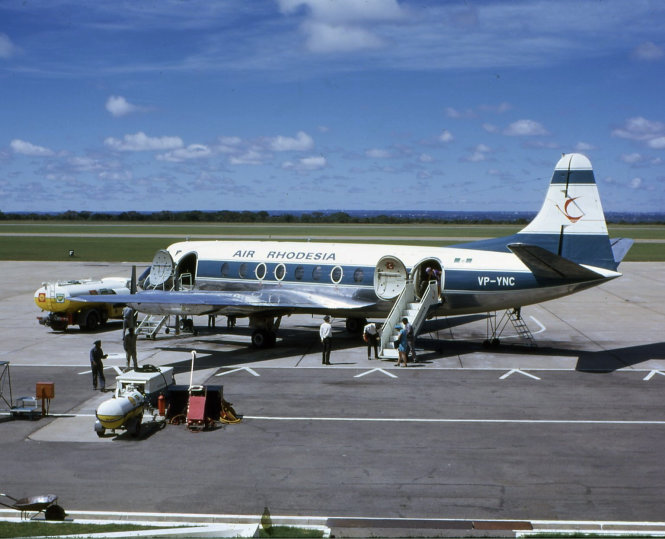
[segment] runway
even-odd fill
[[[317,331],[320,320],[306,315],[284,318],[276,348],[264,351],[250,350],[246,321],[240,319],[236,330],[206,328],[206,317],[198,318],[199,336],[162,336],[155,341],[139,340],[139,363],[175,366],[177,383],[188,383],[190,351],[196,349],[195,383],[224,384],[224,396],[244,418],[241,423],[194,435],[178,425],[149,430],[136,441],[125,435],[97,438],[92,428],[95,406],[110,395],[91,391],[88,356],[92,341],[99,337],[109,354],[107,379],[114,380],[112,367],[124,364],[118,323],[92,336],[74,329],[63,334],[38,326],[32,294],[45,280],[129,275],[130,265],[0,262],[5,279],[0,286],[0,360],[10,361],[13,396],[33,394],[36,381],[55,381],[56,392],[49,418],[33,421],[0,421],[0,450],[7,465],[0,468],[0,482],[6,492],[28,495],[49,491],[58,494],[65,509],[257,515],[267,506],[273,515],[347,519],[429,519],[653,522],[663,518],[665,491],[662,449],[665,445],[665,343],[665,274],[662,263],[622,263],[623,277],[592,290],[521,310],[536,336],[537,349],[520,345],[514,335],[505,334],[499,349],[483,349],[486,319],[432,320],[417,342],[419,361],[404,370],[389,362],[368,361],[359,337],[346,334],[343,320],[334,321],[333,366],[322,367]]]

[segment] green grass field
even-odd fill
[[[0,260],[70,261],[69,251],[74,250],[74,260],[82,261],[137,262],[149,262],[157,250],[184,239],[279,239],[295,241],[319,241],[412,244],[431,246],[449,245],[479,238],[488,238],[512,234],[520,229],[520,225],[444,225],[429,224],[389,225],[367,224],[319,225],[267,224],[135,223],[108,223],[100,224],[52,222],[2,222],[0,228]],[[625,261],[665,261],[665,225],[609,225],[610,237],[630,237],[636,240]]]

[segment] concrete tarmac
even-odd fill
[[[138,340],[139,363],[175,366],[177,383],[189,383],[190,350],[197,350],[194,383],[223,384],[225,397],[243,417],[243,422],[196,434],[181,426],[148,426],[137,440],[123,433],[98,438],[93,430],[95,408],[112,394],[92,391],[88,356],[93,340],[101,339],[107,358],[107,386],[114,387],[114,366],[124,366],[120,321],[92,334],[73,328],[62,334],[38,325],[32,295],[44,280],[130,275],[129,264],[0,262],[0,361],[10,361],[12,396],[33,395],[37,381],[54,381],[55,393],[49,417],[33,421],[0,419],[0,486],[15,497],[55,492],[66,510],[171,512],[257,515],[267,506],[273,515],[346,519],[485,519],[652,522],[661,519],[665,508],[665,469],[662,454],[665,443],[665,342],[665,273],[663,263],[623,263],[623,278],[569,297],[522,309],[522,313],[537,341],[537,349],[522,345],[511,327],[505,330],[500,348],[483,348],[487,322],[484,316],[431,320],[417,341],[418,362],[405,369],[384,361],[368,360],[360,337],[346,334],[343,320],[334,321],[333,366],[321,366],[318,330],[321,318],[301,315],[284,318],[276,347],[263,351],[250,350],[246,320],[240,319],[235,330],[227,330],[225,317],[217,317],[217,328],[207,328],[207,316],[194,319],[200,334],[161,335],[154,341]],[[8,410],[0,399],[0,413]]]

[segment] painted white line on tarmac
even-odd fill
[[[519,369],[511,369],[506,373],[498,379],[503,380],[515,373],[518,373],[536,380],[540,380],[542,379],[534,375],[528,373]]]
[[[651,370],[648,375],[643,378],[643,381],[648,381],[652,379],[654,375],[659,374],[665,376],[665,373],[662,372],[658,370]]]
[[[334,422],[384,422],[407,423],[463,423],[480,424],[484,423],[491,424],[503,423],[508,424],[555,424],[586,425],[590,424],[607,425],[665,425],[665,420],[576,420],[554,419],[475,419],[453,418],[360,418],[338,417],[303,417],[295,416],[291,417],[281,416],[256,416],[242,415],[242,419],[274,421],[311,421]]]
[[[390,377],[394,378],[398,378],[397,376],[383,369],[379,368],[375,368],[368,371],[355,375],[354,378],[359,378],[371,373],[376,372],[380,372]]]
[[[256,371],[248,367],[242,367],[234,369],[217,374],[213,375],[217,377],[240,371],[246,371],[256,377],[260,376]]]
[[[474,424],[557,424],[580,425],[646,425],[665,426],[665,420],[577,420],[555,419],[490,419],[468,418],[381,418],[337,417],[273,416],[261,416],[241,415],[243,420],[277,421],[300,421],[323,422],[378,422],[401,423],[442,423],[461,424],[465,423]],[[47,417],[62,418],[84,418],[97,417],[91,413],[49,413]],[[8,416],[11,412],[0,412],[0,416]]]

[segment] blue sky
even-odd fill
[[[0,211],[239,210],[414,209],[536,211],[542,203],[553,168],[561,154],[579,150],[592,160],[605,211],[665,211],[665,2],[657,0],[507,0],[503,1],[293,0],[156,0],[95,2],[71,0],[0,0]]]

